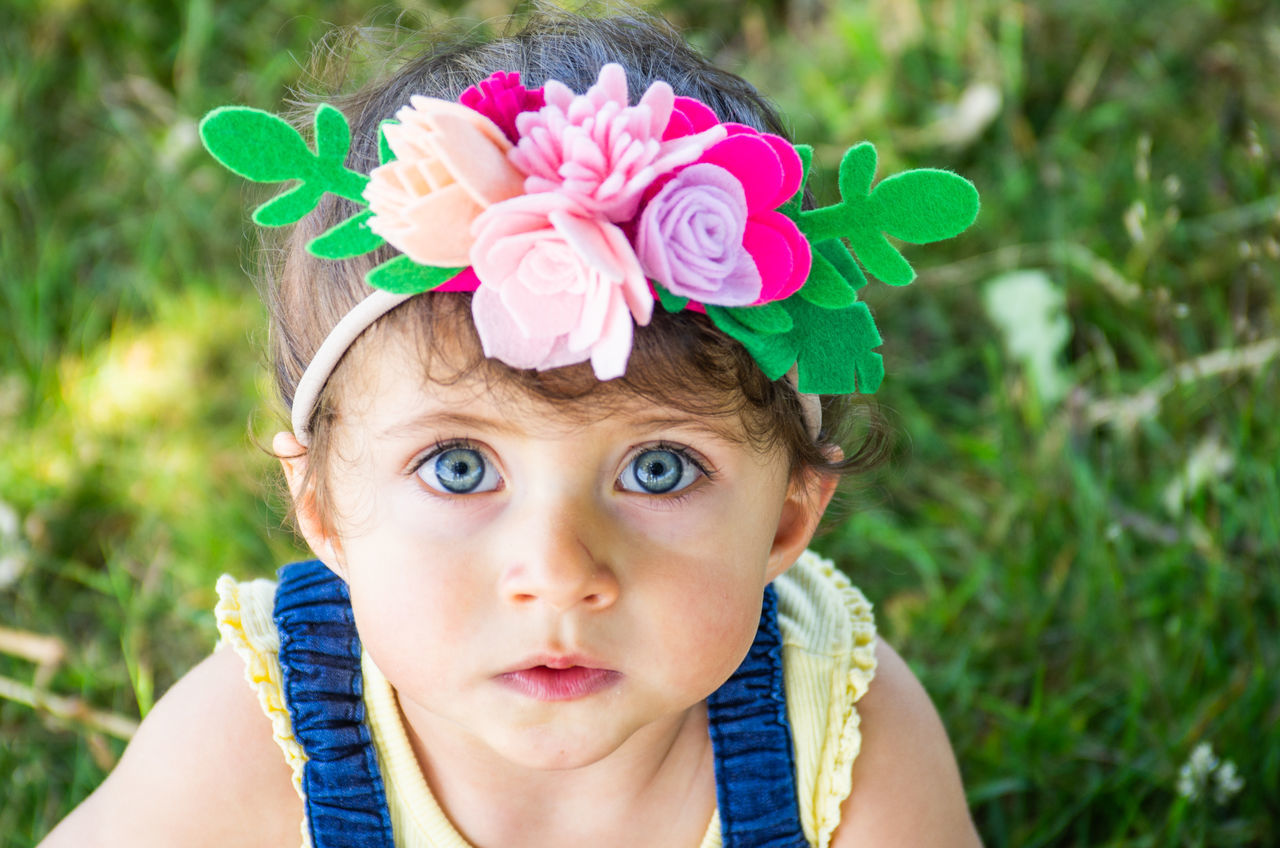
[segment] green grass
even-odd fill
[[[883,174],[920,163],[953,167],[978,182],[985,205],[977,226],[957,241],[909,253],[922,277],[905,291],[869,286],[890,373],[877,399],[902,434],[894,461],[850,500],[850,513],[820,542],[876,602],[882,630],[923,678],[952,734],[981,833],[991,846],[1268,845],[1280,841],[1280,428],[1280,297],[1280,100],[1280,11],[1267,2],[1064,2],[743,3],[740,15],[708,1],[663,4],[701,46],[772,94],[824,162],[863,137],[877,142]],[[212,644],[212,583],[217,574],[264,575],[297,551],[282,524],[268,459],[251,441],[274,428],[261,366],[262,314],[247,280],[246,193],[196,146],[193,124],[207,108],[235,101],[275,109],[328,22],[360,22],[362,4],[201,2],[171,12],[147,5],[19,2],[0,11],[0,293],[0,359],[0,500],[18,515],[19,533],[0,541],[25,567],[0,589],[0,625],[59,638],[68,651],[44,685],[96,709],[135,718]],[[124,745],[78,722],[0,699],[1,846],[30,845],[97,783]],[[1064,299],[1065,343],[1030,370],[1010,351],[982,301],[989,281],[1011,271],[1037,272]],[[1201,741],[1235,764],[1245,787],[1224,803],[1179,797],[1178,770]],[[989,122],[966,126],[955,105],[997,91],[1001,106]],[[30,685],[39,673],[33,662],[0,654],[0,676]],[[501,3],[442,3],[443,10],[484,18]]]

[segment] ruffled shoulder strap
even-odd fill
[[[292,770],[295,789],[302,798],[302,776],[307,757],[294,734],[283,692],[282,671],[279,659],[279,639],[272,617],[276,583],[263,579],[240,582],[225,574],[217,582],[216,588],[218,597],[215,614],[221,647],[229,647],[239,655],[245,666],[245,678],[257,696],[264,713],[271,721],[274,739]]]
[[[782,635],[787,702],[796,748],[796,774],[802,821],[811,844],[826,848],[840,821],[841,806],[852,790],[852,771],[861,747],[860,718],[855,704],[866,692],[876,671],[875,643],[877,638],[872,606],[863,594],[829,561],[807,551],[789,570],[773,582],[778,594],[779,624]]]

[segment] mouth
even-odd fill
[[[501,674],[496,678],[499,682],[521,695],[540,701],[568,701],[587,697],[603,691],[615,685],[622,677],[622,673],[609,669],[569,663],[563,660],[548,660],[546,664],[533,665]]]

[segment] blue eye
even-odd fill
[[[473,448],[457,446],[444,449],[427,459],[417,471],[418,476],[432,489],[447,494],[470,494],[495,490],[500,479],[496,471],[486,461],[481,452]]]
[[[626,491],[654,494],[666,494],[681,490],[694,482],[701,472],[695,463],[678,451],[662,448],[643,450],[625,468],[619,480],[622,489]]]

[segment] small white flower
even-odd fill
[[[1125,227],[1133,243],[1140,244],[1145,241],[1145,224],[1147,217],[1147,208],[1143,200],[1136,200],[1125,212],[1122,219]]]
[[[1202,742],[1194,748],[1190,757],[1181,767],[1178,774],[1177,789],[1179,795],[1193,801],[1197,800],[1201,797],[1212,772],[1217,765],[1217,759],[1208,743]]]
[[[1212,797],[1216,804],[1224,804],[1243,789],[1244,781],[1238,774],[1235,764],[1231,760],[1221,761],[1207,742],[1201,742],[1193,750],[1189,758],[1179,769],[1176,788],[1179,795],[1191,801],[1197,801],[1206,795],[1212,783]]]
[[[7,544],[15,543],[20,537],[20,527],[19,517],[15,509],[3,501],[0,501],[0,542]]]
[[[8,588],[15,583],[27,568],[27,545],[22,535],[19,517],[15,509],[0,500],[0,589]]]
[[[1244,781],[1238,774],[1234,763],[1229,760],[1223,762],[1214,775],[1214,798],[1217,804],[1224,804],[1232,797],[1237,794],[1243,789]]]

